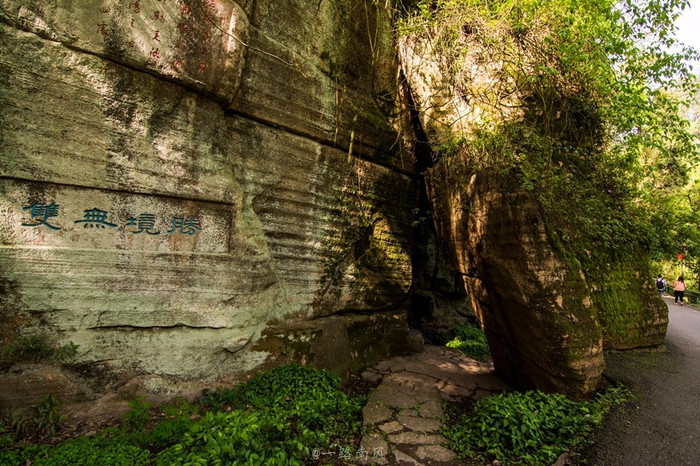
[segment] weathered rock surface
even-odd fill
[[[156,0],[139,0],[127,2],[116,0],[74,2],[70,0],[60,0],[49,3],[39,0],[22,1],[4,0],[0,4],[0,20],[14,28],[26,31],[71,50],[79,51],[79,56],[91,55],[170,80],[222,102],[232,102],[241,82],[241,74],[245,60],[251,2],[246,0],[236,1],[210,1],[202,2],[183,0],[168,3]],[[57,56],[46,56],[47,60],[57,60]],[[99,72],[92,78],[100,78]]]
[[[368,361],[378,361],[409,352],[410,346],[408,325],[403,312],[375,312],[371,315],[336,315],[308,320],[272,325],[265,329],[253,349],[272,354],[267,363],[277,365],[285,362],[298,361],[329,369],[344,376],[352,372],[357,372],[367,366]]]
[[[603,370],[603,347],[628,348],[662,343],[667,321],[665,312],[651,293],[646,258],[642,253],[638,262],[616,265],[600,272],[601,277],[585,277],[580,263],[567,257],[547,233],[546,219],[532,194],[525,191],[496,164],[489,169],[489,153],[470,161],[466,154],[448,150],[461,138],[468,138],[481,123],[517,116],[524,106],[518,104],[518,92],[509,93],[496,103],[491,98],[467,100],[453,86],[439,58],[434,56],[429,37],[408,36],[398,44],[401,65],[410,87],[418,123],[428,145],[442,148],[440,161],[427,163],[426,185],[437,229],[437,242],[442,245],[449,262],[458,270],[474,310],[485,329],[497,370],[516,386],[562,392],[575,397],[586,397],[595,389]],[[502,63],[488,61],[488,54],[465,35],[462,39],[474,62],[464,68],[469,76],[464,78],[477,95],[499,79]],[[611,285],[605,280],[613,275],[618,282]],[[422,270],[416,267],[417,279]]]
[[[609,265],[595,276],[588,277],[593,283],[592,299],[596,307],[603,331],[603,348],[620,350],[661,345],[664,343],[668,322],[668,308],[659,297],[653,281],[649,279],[648,266],[644,261],[645,253],[641,253]]]
[[[596,388],[604,367],[602,348],[601,327],[580,269],[570,266],[550,244],[541,212],[533,200],[492,176],[474,175],[466,193],[443,193],[442,197],[447,203],[461,194],[467,195],[468,216],[462,217],[463,209],[453,209],[452,225],[444,225],[445,236],[450,238],[474,307],[477,311],[492,349],[492,356],[497,370],[516,386],[553,391],[579,396],[591,393]],[[434,175],[441,176],[437,167]]]
[[[529,198],[506,186],[465,178],[456,184],[449,179],[455,167],[435,166],[429,173],[430,199],[422,187],[429,161],[418,156],[405,106],[391,25],[391,2],[292,0],[195,0],[75,1],[0,0],[0,345],[11,349],[0,362],[3,406],[37,402],[40,392],[10,388],[43,379],[46,389],[64,392],[66,401],[95,397],[110,389],[109,403],[143,390],[156,398],[177,395],[192,397],[202,383],[239,380],[243,373],[290,360],[303,361],[346,373],[395,355],[419,350],[422,342],[409,332],[408,322],[439,332],[476,310],[486,329],[497,367],[515,383],[574,394],[589,393],[602,369],[601,348],[657,344],[667,323],[655,304],[627,298],[624,306],[607,306],[621,291],[599,287],[593,292],[576,267],[564,261],[545,237],[541,216]],[[468,129],[470,108],[453,98],[437,66],[424,67],[427,49],[417,42],[402,44],[403,69],[429,143],[439,146],[454,128]],[[450,398],[484,395],[487,391],[446,378],[437,389]],[[616,272],[630,288],[647,287],[635,264]],[[426,380],[407,375],[403,382],[422,388]],[[67,359],[51,356],[66,348],[76,351]],[[433,428],[417,427],[422,436]],[[439,454],[429,448],[420,455]]]
[[[596,274],[586,277],[577,261],[566,258],[565,252],[557,248],[546,231],[546,221],[534,198],[505,177],[483,171],[474,173],[466,190],[462,183],[445,181],[455,178],[455,173],[469,173],[469,167],[455,168],[461,163],[458,155],[430,169],[429,183],[438,221],[438,233],[452,253],[476,312],[488,338],[496,368],[514,386],[566,393],[574,397],[585,397],[595,391],[604,367],[603,348],[622,349],[663,344],[668,319],[664,306],[655,295],[643,253],[639,258],[597,269]]]
[[[601,327],[585,281],[579,269],[567,263],[547,237],[544,218],[533,199],[520,191],[516,184],[500,179],[498,174],[475,170],[458,154],[449,154],[429,170],[426,183],[436,222],[438,238],[451,262],[459,271],[473,307],[485,330],[497,370],[516,386],[562,392],[577,396],[587,395],[595,389],[603,370]],[[417,107],[429,109],[421,119],[428,141],[437,146],[445,142],[445,131],[468,131],[469,125],[483,113],[481,108],[466,108],[465,103],[453,95],[438,65],[419,41],[407,40],[400,47],[402,61]],[[457,122],[458,128],[451,128],[450,121]]]
[[[99,373],[152,374],[174,380],[232,378],[279,356],[269,352],[283,347],[254,345],[271,322],[332,316],[342,310],[353,323],[344,328],[345,352],[332,359],[313,346],[306,360],[344,372],[407,350],[406,312],[388,313],[406,298],[411,282],[411,211],[415,201],[412,158],[403,151],[389,117],[397,97],[396,66],[388,14],[372,2],[262,1],[122,1],[50,2],[4,0],[0,4],[0,281],[2,285],[2,345],[14,346],[29,334],[57,348],[72,342],[79,347],[71,365],[99,367]],[[304,326],[312,346],[320,328],[327,348],[334,326]],[[383,340],[372,349],[367,334]]]

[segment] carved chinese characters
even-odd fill
[[[10,228],[0,236],[3,244],[22,246],[51,246],[96,249],[138,250],[147,251],[228,253],[230,231],[233,217],[230,205],[176,199],[159,196],[109,192],[91,189],[46,186],[30,183],[4,180],[0,188],[0,208]]]
[[[53,217],[58,217],[60,206],[54,202],[47,204],[36,201],[32,204],[23,207],[23,211],[28,211],[30,219],[27,223],[23,222],[21,226],[32,227],[45,226],[53,231],[62,229],[48,222]],[[117,228],[118,225],[107,221],[108,211],[102,210],[96,207],[91,209],[85,209],[83,218],[72,223],[82,223],[84,228],[98,229]],[[161,235],[161,230],[155,230],[156,215],[152,213],[140,213],[137,218],[130,215],[123,226],[136,227],[131,233],[135,234],[144,233],[155,235]],[[171,229],[167,230],[167,234],[178,233],[188,235],[194,235],[202,230],[199,219],[190,217],[174,217],[172,219]]]

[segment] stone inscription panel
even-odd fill
[[[186,200],[160,196],[136,194],[0,179],[0,218],[3,225],[0,231],[0,243],[4,246],[40,246],[89,249],[132,250],[156,252],[187,252],[224,254],[230,252],[230,234],[233,218],[233,207],[229,205]]]

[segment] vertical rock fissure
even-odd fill
[[[421,330],[428,342],[439,343],[451,331],[454,324],[467,318],[473,318],[473,313],[469,305],[466,291],[457,271],[450,266],[436,231],[434,213],[429,195],[427,173],[435,164],[436,156],[420,117],[420,110],[414,98],[412,89],[402,69],[399,73],[399,84],[409,116],[413,138],[413,148],[416,167],[417,187],[416,203],[412,233],[412,245],[411,256],[413,273],[408,320],[411,327]]]

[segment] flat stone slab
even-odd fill
[[[450,393],[449,399],[454,397],[453,393],[458,392],[460,396],[466,396],[467,390],[474,391],[478,389],[484,389],[494,393],[510,389],[508,385],[493,373],[493,366],[489,363],[480,362],[469,358],[458,350],[430,345],[425,345],[423,353],[399,357],[380,362],[373,368],[378,372],[392,378],[402,380],[404,384],[419,380],[424,384],[437,383],[442,392],[443,387]]]
[[[370,369],[367,370],[363,372],[362,371],[361,377],[365,380],[371,383],[377,383],[381,381],[383,376],[383,374],[377,371]]]
[[[389,443],[403,445],[440,445],[448,441],[441,435],[428,434],[413,432],[405,432],[398,434],[388,436]]]
[[[395,421],[392,421],[387,423],[379,425],[379,428],[383,433],[388,434],[393,434],[399,432],[400,432],[405,429],[404,428],[399,422]]]
[[[395,385],[400,387],[405,390],[406,389],[416,392],[437,393],[436,379],[425,375],[413,372],[401,372],[397,373],[394,373],[384,376],[384,381],[389,385]]]
[[[416,451],[416,455],[421,459],[425,460],[429,460],[441,462],[445,462],[454,461],[457,456],[454,452],[442,446],[438,445],[423,445],[418,447]]]
[[[393,411],[384,406],[381,402],[377,401],[376,397],[372,396],[374,392],[365,406],[363,408],[363,425],[372,425],[381,423],[390,420],[393,416]]]
[[[422,404],[419,409],[418,413],[421,417],[428,418],[441,419],[444,415],[444,411],[441,402],[438,400],[429,400]]]
[[[439,393],[436,387],[427,380],[423,379],[421,381],[420,376],[403,375],[399,376],[392,374],[385,377],[381,385],[373,392],[368,397],[369,401],[376,402],[390,408],[399,409],[413,408],[433,399]]]
[[[389,464],[386,458],[389,453],[389,445],[384,439],[381,434],[375,433],[364,435],[360,443],[360,447],[367,452],[367,458],[360,458],[358,462],[360,464],[375,464],[380,465]]]
[[[413,466],[423,466],[423,464],[414,458],[407,454],[397,449],[393,449],[392,452],[396,461],[396,464],[400,465]]]
[[[416,432],[427,433],[432,433],[437,432],[440,430],[442,423],[436,419],[417,417],[419,416],[414,416],[398,414],[397,419],[399,424],[408,429]]]
[[[443,381],[442,380],[437,383],[437,386],[440,391],[441,395],[444,400],[452,402],[452,401],[456,402],[472,396],[477,390],[475,382],[469,387],[455,384],[453,380]]]

